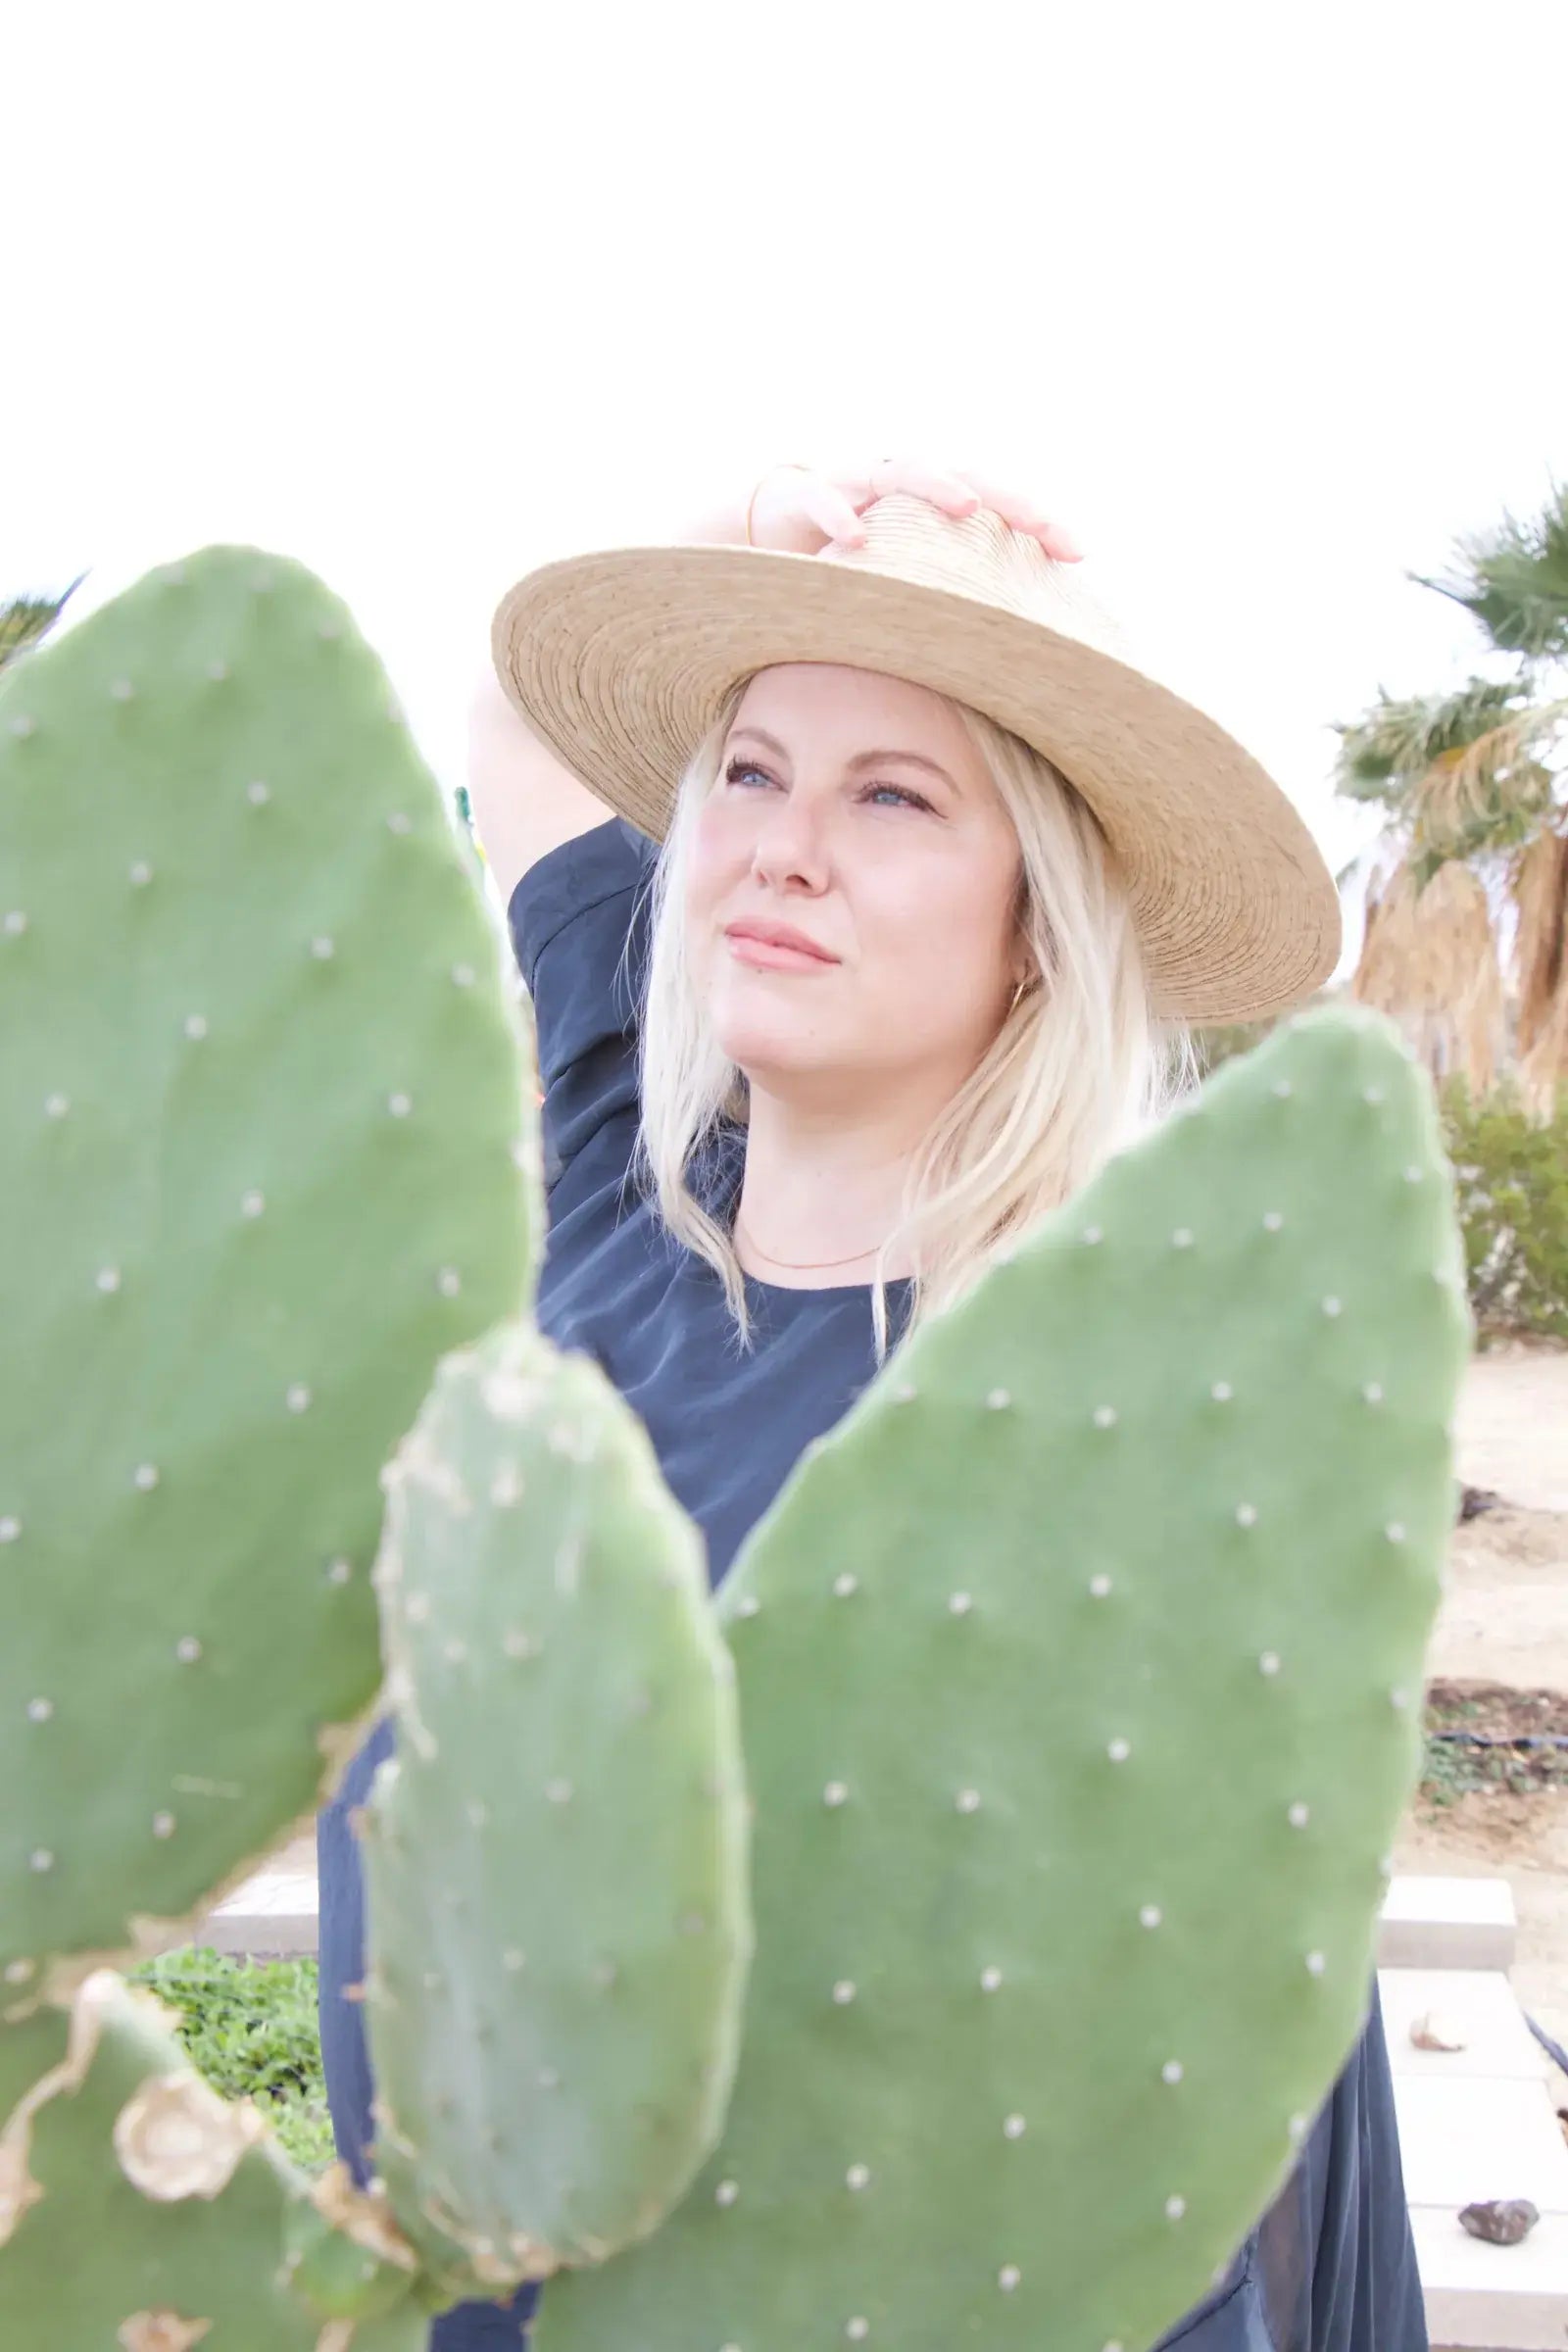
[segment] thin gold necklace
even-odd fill
[[[745,1239],[751,1248],[772,1264],[784,1270],[829,1270],[873,1254],[874,1250],[869,1249],[828,1261],[787,1261],[776,1258],[756,1243],[749,1234],[743,1235],[738,1215],[733,1226],[736,1239]]]

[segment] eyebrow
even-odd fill
[[[848,763],[853,771],[892,761],[915,765],[934,775],[961,797],[961,788],[947,770],[926,756],[911,751],[887,748],[866,751],[855,756]],[[767,747],[781,759],[788,759],[786,747],[766,730],[747,721],[731,730],[731,740],[738,736],[749,736]]]

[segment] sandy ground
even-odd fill
[[[1568,1348],[1517,1343],[1475,1357],[1467,1376],[1456,1431],[1459,1475],[1466,1483],[1495,1492],[1503,1504],[1455,1529],[1446,1593],[1429,1654],[1430,1676],[1568,1693]],[[1520,1920],[1519,1951],[1512,1981],[1523,2007],[1558,2041],[1568,2047],[1568,1787],[1518,1793],[1493,1788],[1468,1792],[1447,1807],[1412,1804],[1394,1850],[1396,1871],[1507,1877]],[[1555,2081],[1568,2105],[1568,2076]]]

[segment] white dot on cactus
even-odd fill
[[[1386,1098],[1382,1087],[1373,1085],[1363,1090],[1363,1099],[1368,1104],[1373,1105],[1381,1104]]]
[[[989,1409],[1000,1410],[1007,1408],[1011,1401],[1009,1391],[1003,1388],[996,1388],[987,1395],[986,1402]]]
[[[982,1969],[979,1981],[982,1991],[993,1992],[1001,1987],[1003,1981],[1003,1974],[1000,1968],[993,1965]]]
[[[916,1394],[914,1387],[907,1383],[901,1383],[895,1387],[892,1393],[893,1401],[902,1404],[913,1401]]]
[[[152,1834],[159,1838],[167,1838],[172,1835],[175,1827],[174,1815],[164,1810],[154,1815],[152,1823]]]
[[[0,1543],[13,1543],[19,1540],[22,1532],[22,1522],[15,1516],[7,1515],[0,1518]]]
[[[148,861],[138,860],[132,863],[128,870],[128,878],[133,886],[139,888],[147,887],[153,878],[153,869]]]
[[[131,682],[125,679],[118,679],[112,683],[110,690],[113,699],[123,703],[133,698],[133,688]]]
[[[1292,1803],[1288,1810],[1288,1821],[1293,1828],[1299,1829],[1306,1827],[1311,1816],[1308,1804],[1298,1800]]]
[[[1191,1229],[1183,1227],[1175,1230],[1172,1235],[1172,1247],[1179,1249],[1185,1249],[1193,1246],[1194,1235]]]
[[[1383,1855],[1379,1864],[1379,1874],[1385,1880],[1392,1880],[1395,1873],[1395,1862],[1392,1853]]]
[[[743,1596],[737,1603],[737,1614],[743,1617],[753,1617],[758,1613],[760,1605],[759,1597],[752,1592]]]
[[[388,1100],[388,1109],[394,1117],[403,1117],[408,1115],[412,1108],[412,1100],[406,1093],[394,1093]]]
[[[534,1638],[521,1629],[513,1628],[506,1631],[503,1636],[503,1648],[507,1655],[516,1658],[527,1659],[537,1655],[539,1645]]]
[[[257,1218],[263,1213],[265,1206],[265,1195],[259,1190],[251,1190],[243,1195],[240,1203],[242,1214],[248,1218]]]
[[[836,1982],[832,1989],[832,1999],[836,2005],[847,2005],[853,2002],[856,1996],[857,1987],[852,1980],[841,1980]]]
[[[1021,2271],[1017,2265],[1008,2264],[1003,2266],[999,2273],[998,2282],[1003,2291],[1011,2293],[1021,2281]]]
[[[407,834],[411,828],[411,820],[405,812],[396,811],[389,814],[386,820],[388,830],[397,835]]]
[[[1140,1911],[1140,1923],[1147,1929],[1152,1930],[1161,1925],[1163,1915],[1161,1909],[1158,1905],[1151,1903],[1143,1906]]]
[[[4,929],[7,935],[19,936],[24,933],[27,927],[27,916],[23,910],[14,909],[7,912],[4,918]]]
[[[863,2316],[858,2315],[853,2317],[847,2322],[845,2330],[847,2337],[855,2341],[863,2341],[869,2332],[869,2323]]]
[[[1108,1596],[1112,1589],[1112,1581],[1108,1574],[1100,1571],[1089,1580],[1089,1591],[1095,1598],[1102,1598]]]
[[[524,1954],[520,1948],[509,1947],[503,1951],[503,1966],[509,1973],[516,1973],[524,1966]]]
[[[1233,1395],[1232,1385],[1224,1381],[1218,1381],[1212,1384],[1210,1394],[1213,1400],[1221,1402],[1231,1401]]]
[[[312,954],[317,959],[325,960],[331,959],[335,952],[335,944],[330,935],[318,935],[312,939]]]
[[[1325,1956],[1321,1950],[1311,1950],[1305,1956],[1305,1965],[1309,1974],[1320,1977],[1324,1972],[1326,1964]]]
[[[537,2080],[540,2087],[548,2089],[559,2087],[561,2080],[558,2070],[551,2067],[545,2067],[540,2070]]]
[[[1081,1239],[1086,1246],[1093,1246],[1099,1244],[1102,1238],[1102,1233],[1101,1228],[1092,1225],[1084,1229]]]
[[[407,1597],[404,1605],[406,1618],[412,1623],[422,1623],[427,1620],[429,1612],[429,1602],[428,1595],[422,1592],[410,1592]]]
[[[476,976],[474,967],[466,962],[459,962],[452,967],[451,976],[454,983],[461,988],[467,988],[473,986]]]
[[[1179,2059],[1170,2059],[1163,2063],[1161,2070],[1162,2080],[1168,2084],[1174,2085],[1182,2081],[1184,2076],[1184,2065]]]
[[[1384,1396],[1384,1390],[1381,1384],[1376,1382],[1370,1382],[1364,1385],[1361,1394],[1365,1402],[1375,1405],[1381,1402]]]
[[[1102,2348],[1102,2352],[1124,2352],[1124,2348],[1120,2339],[1114,2339],[1106,2342]],[[1214,2283],[1218,2284],[1218,2278]]]
[[[443,1297],[456,1297],[461,1291],[461,1276],[457,1269],[449,1266],[441,1269],[437,1278],[437,1287]]]
[[[268,803],[270,797],[270,787],[264,780],[254,780],[247,786],[247,798],[252,805],[260,807]]]
[[[1289,1079],[1281,1079],[1275,1083],[1272,1090],[1274,1095],[1280,1099],[1288,1099],[1293,1092],[1292,1083]]]
[[[1425,1172],[1420,1166],[1412,1164],[1406,1167],[1403,1172],[1404,1181],[1411,1184],[1418,1184],[1422,1181]]]
[[[1272,1233],[1280,1231],[1283,1225],[1283,1214],[1275,1209],[1264,1213],[1262,1221],[1265,1230]]]
[[[193,1636],[186,1636],[179,1639],[175,1645],[175,1656],[181,1663],[194,1663],[202,1656],[202,1645],[200,1640]]]
[[[847,1801],[848,1789],[846,1783],[831,1780],[823,1788],[823,1804],[830,1808],[840,1807]]]
[[[29,1856],[29,1866],[34,1872],[43,1873],[52,1869],[55,1857],[50,1849],[36,1847]]]
[[[1255,1525],[1258,1515],[1255,1507],[1247,1501],[1238,1505],[1235,1512],[1236,1523],[1243,1528],[1250,1528]]]
[[[463,1663],[467,1655],[466,1643],[460,1637],[450,1637],[443,1645],[443,1654],[449,1663]]]
[[[869,2183],[870,2178],[869,2168],[864,2163],[856,2163],[849,2167],[846,2174],[846,2184],[851,2190],[858,2191],[864,2189]]]
[[[835,1579],[832,1589],[836,1597],[851,1597],[858,1589],[857,1577],[851,1572],[841,1572]]]
[[[717,2183],[714,2192],[714,2202],[723,2208],[734,2204],[739,2194],[738,2183],[732,2180],[723,2180]]]
[[[1408,1705],[1408,1692],[1403,1687],[1394,1687],[1389,1693],[1390,1702],[1395,1711],[1404,1711]]]
[[[950,1597],[948,1606],[951,1615],[961,1616],[968,1614],[972,1607],[972,1597],[967,1592],[956,1592]]]
[[[220,682],[226,679],[229,673],[227,663],[220,660],[214,660],[207,664],[207,676],[215,682]]]
[[[1305,2136],[1309,2128],[1308,2118],[1304,2114],[1295,2113],[1288,2119],[1288,2134],[1293,2143],[1298,2145]]]
[[[1107,1757],[1113,1762],[1119,1763],[1127,1760],[1130,1755],[1130,1743],[1124,1737],[1118,1736],[1110,1740],[1107,1745]]]
[[[681,1933],[690,1936],[702,1936],[707,1932],[708,1922],[706,1914],[693,1910],[682,1915],[679,1924]]]
[[[299,1414],[307,1410],[311,1404],[312,1393],[305,1384],[293,1384],[286,1393],[287,1409],[292,1413]]]
[[[35,732],[36,720],[29,714],[18,714],[9,721],[10,730],[13,735],[20,738],[24,738]]]
[[[545,1795],[552,1804],[564,1804],[569,1801],[572,1791],[571,1783],[565,1779],[554,1779],[546,1784]]]
[[[49,1118],[58,1119],[66,1116],[70,1108],[70,1099],[63,1094],[57,1093],[47,1097],[44,1107]]]
[[[208,1035],[208,1023],[204,1016],[196,1013],[186,1017],[183,1026],[185,1036],[192,1041],[200,1041]]]
[[[96,1279],[96,1286],[100,1293],[111,1295],[120,1290],[122,1278],[119,1270],[111,1266],[100,1269]]]
[[[53,1714],[53,1702],[46,1697],[36,1697],[28,1701],[26,1711],[29,1719],[35,1722],[46,1722]]]
[[[1004,2119],[1003,2128],[1004,2136],[1010,2139],[1016,2139],[1023,2135],[1026,2128],[1025,2118],[1020,2114],[1010,2114]]]
[[[1095,1425],[1102,1429],[1107,1429],[1115,1425],[1118,1417],[1115,1407],[1108,1405],[1102,1405],[1096,1408],[1093,1416]]]
[[[1173,2221],[1183,2218],[1186,2211],[1186,2202],[1184,2197],[1179,2194],[1174,2194],[1166,2199],[1164,2209],[1167,2218]]]
[[[1270,1650],[1260,1654],[1258,1662],[1260,1672],[1266,1677],[1276,1676],[1280,1670],[1281,1662],[1279,1654]]]
[[[981,1801],[979,1791],[971,1788],[965,1788],[957,1791],[955,1801],[956,1811],[965,1814],[971,1814],[979,1809]]]
[[[18,1984],[27,1982],[34,1973],[35,1964],[32,1959],[25,1957],[19,1957],[8,1963],[4,1971],[4,1979],[7,1983]]]
[[[341,1586],[350,1581],[353,1573],[352,1563],[347,1557],[336,1557],[329,1563],[326,1572],[327,1580],[335,1585]]]
[[[133,1482],[137,1489],[143,1492],[151,1492],[159,1484],[159,1473],[154,1465],[144,1464],[135,1469]]]
[[[1402,1544],[1406,1539],[1406,1530],[1403,1524],[1398,1522],[1390,1522],[1385,1529],[1386,1540],[1392,1544]]]

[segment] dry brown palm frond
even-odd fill
[[[1524,821],[1549,808],[1554,782],[1550,768],[1529,756],[1544,741],[1553,739],[1568,703],[1558,701],[1510,714],[1468,741],[1438,751],[1421,779],[1414,804],[1415,823],[1428,844],[1461,841],[1476,824],[1499,819],[1505,809]]]
[[[1518,855],[1511,883],[1518,913],[1516,948],[1519,987],[1516,1046],[1521,1092],[1537,1116],[1551,1117],[1558,1086],[1568,1076],[1568,834],[1544,829]]]
[[[1407,861],[1403,861],[1377,895],[1369,896],[1362,952],[1350,987],[1351,997],[1396,1021],[1434,1078],[1463,1075],[1475,1100],[1492,1090],[1506,1047],[1505,998],[1495,932],[1485,889],[1475,873],[1458,861],[1447,862],[1420,889]]]
[[[1544,829],[1516,856],[1510,880],[1518,919],[1515,954],[1518,977],[1518,1048],[1521,1053],[1529,1052],[1555,997],[1565,958],[1565,930],[1568,926],[1568,832]]]

